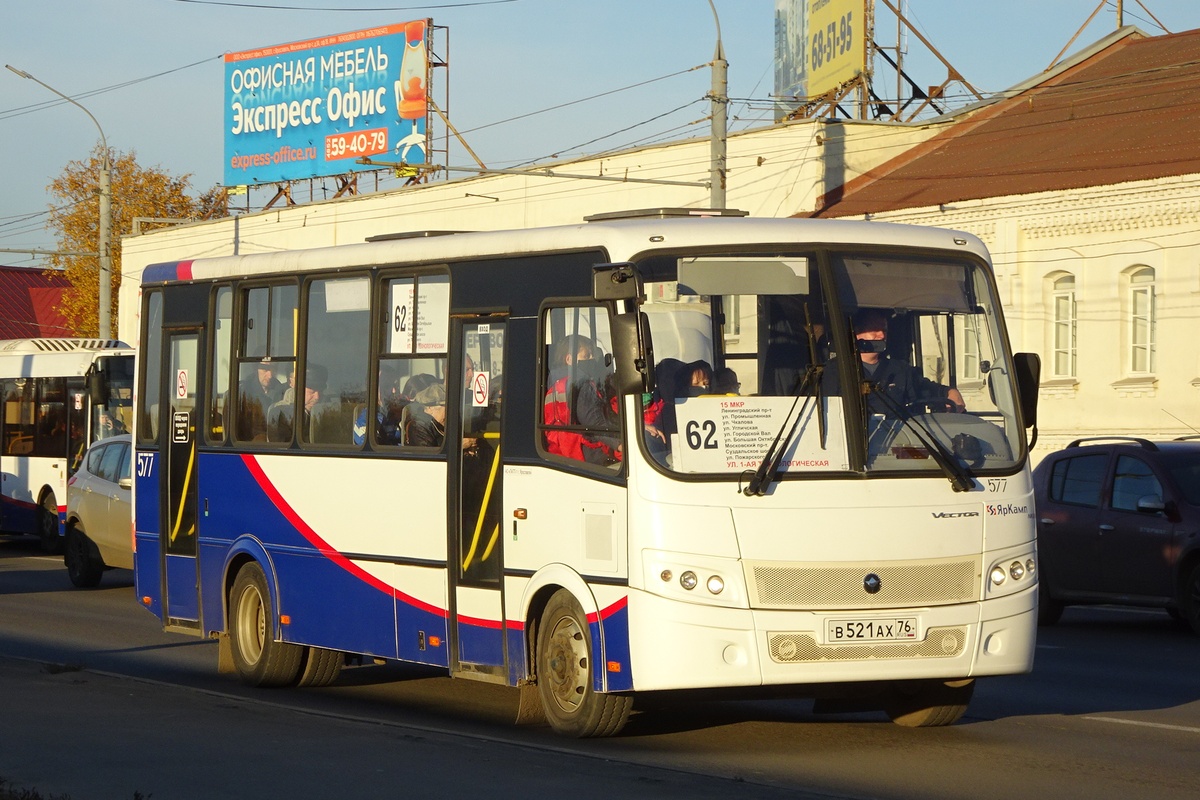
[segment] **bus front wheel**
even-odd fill
[[[894,687],[884,709],[894,723],[906,727],[937,727],[950,725],[959,720],[965,713],[972,697],[975,683],[974,678],[949,681],[921,681],[905,682]]]
[[[619,732],[628,719],[632,705],[632,696],[596,692],[593,686],[593,657],[590,634],[585,615],[574,597],[567,590],[559,590],[551,598],[545,609],[539,626],[536,651],[536,678],[541,701],[547,720],[557,733],[578,738],[610,736]]]
[[[260,566],[254,562],[249,562],[240,569],[234,582],[229,601],[230,615],[229,620],[231,652],[236,670],[244,683],[253,686],[280,686],[294,684],[299,676],[303,647],[273,640],[274,614],[265,576]]]

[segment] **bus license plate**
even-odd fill
[[[831,619],[827,621],[827,642],[888,641],[907,641],[916,639],[918,634],[918,618]]]

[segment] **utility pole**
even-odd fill
[[[719,19],[713,0],[708,0],[716,25],[717,35],[716,46],[712,67],[712,84],[710,93],[711,111],[710,156],[710,204],[713,209],[726,208],[727,126],[727,109],[728,105],[727,86],[727,62],[724,54]]]
[[[109,151],[104,131],[94,116],[83,106],[73,99],[26,72],[6,63],[6,68],[20,77],[32,80],[83,111],[96,126],[101,136],[102,152],[102,160],[99,178],[99,215],[98,238],[99,271],[98,320],[98,334],[101,339],[111,339],[111,286],[112,274],[111,251],[111,164]]]

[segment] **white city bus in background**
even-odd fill
[[[133,349],[118,341],[69,338],[38,338],[0,341],[0,392],[5,410],[0,423],[0,471],[3,477],[0,498],[0,531],[39,536],[46,551],[58,551],[62,544],[67,482],[75,470],[86,446],[97,439],[130,430],[133,421],[132,396],[134,368]]]
[[[170,629],[220,639],[220,667],[255,685],[323,685],[360,656],[435,665],[455,676],[521,687],[521,720],[544,718],[567,736],[611,735],[623,727],[638,693],[734,689],[807,694],[828,707],[878,708],[905,725],[949,725],[964,713],[978,677],[1027,672],[1034,654],[1037,570],[1026,430],[1035,420],[1037,357],[1011,354],[987,252],[977,238],[953,231],[863,222],[747,218],[663,209],[548,229],[383,237],[359,245],[151,265],[143,274],[136,425],[135,528],[137,598]],[[888,319],[887,355],[919,372],[928,394],[896,402],[862,371],[854,321],[865,308]]]

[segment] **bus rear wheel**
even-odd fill
[[[331,685],[340,674],[345,658],[343,652],[314,647],[304,647],[303,667],[296,682],[298,687],[321,687]]]
[[[544,611],[538,631],[536,654],[536,678],[542,705],[551,727],[559,734],[579,738],[611,736],[620,731],[627,721],[632,707],[632,696],[600,693],[593,688],[593,658],[590,635],[585,615],[574,597],[567,590],[559,590],[551,598]]]
[[[299,676],[303,647],[273,640],[274,613],[265,576],[260,565],[250,561],[240,569],[234,582],[229,601],[229,620],[231,649],[234,665],[243,682],[252,686],[280,686],[294,684]]]
[[[965,713],[972,697],[975,683],[974,678],[949,681],[915,681],[898,684],[893,689],[885,706],[885,711],[894,723],[906,727],[937,727],[950,725],[958,721]]]
[[[46,491],[37,510],[37,527],[42,550],[47,553],[55,554],[62,552],[63,543],[59,533],[59,515],[57,502],[53,491]]]

